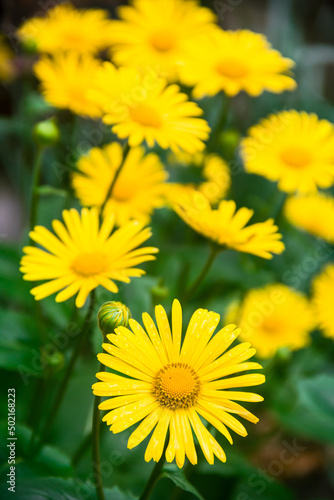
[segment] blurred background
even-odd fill
[[[263,390],[265,406],[255,411],[260,418],[259,425],[251,427],[252,440],[237,438],[233,447],[226,443],[227,464],[202,464],[187,476],[206,500],[330,500],[334,498],[334,394],[333,377],[322,376],[322,371],[333,372],[333,349],[327,340],[317,337],[312,348],[298,354],[287,370],[284,359],[269,372],[269,382]],[[27,219],[34,147],[31,137],[32,126],[51,112],[38,92],[36,80],[30,72],[37,55],[23,53],[14,32],[23,21],[55,4],[55,0],[1,0],[1,27],[3,42],[12,53],[12,77],[0,82],[0,275],[1,282],[0,301],[0,334],[3,341],[0,347],[1,378],[5,381],[9,370],[15,386],[23,383],[15,368],[29,358],[35,348],[28,344],[24,352],[21,336],[28,331],[35,340],[34,319],[29,313],[32,303],[27,284],[23,282],[17,268],[22,246],[27,240]],[[297,91],[276,95],[265,93],[254,100],[242,93],[233,100],[233,116],[229,125],[245,134],[248,127],[270,113],[285,109],[306,110],[334,122],[334,2],[329,0],[217,0],[201,2],[216,12],[223,29],[247,29],[266,34],[272,46],[297,63],[294,71],[298,85]],[[84,480],[90,473],[90,455],[77,448],[90,425],[85,412],[91,403],[90,387],[97,365],[88,353],[81,361],[80,369],[71,386],[52,439],[57,445],[57,451],[50,446],[36,465],[22,465],[21,477],[49,476],[72,477],[73,470],[67,456],[79,456],[74,475],[82,483],[81,496],[68,498],[86,498]],[[242,256],[244,268],[248,270],[248,282],[239,271],[239,259],[231,257],[221,274],[213,279],[207,305],[221,309],[223,304],[212,297],[222,284],[226,290],[225,303],[229,302],[238,286],[249,288],[274,280],[282,280],[282,270],[297,264],[313,252],[314,242],[308,237],[291,232],[291,249],[272,263],[262,263],[261,271],[250,256]],[[142,489],[151,467],[143,462],[143,445],[131,451],[126,449],[127,432],[112,437],[104,425],[102,455],[107,464],[106,485],[137,492]],[[237,163],[233,164],[238,175],[232,176],[232,196],[238,203],[255,209],[258,220],[263,220],[270,212],[273,189],[268,180],[244,176]],[[135,303],[133,315],[146,309],[152,286],[158,283],[156,276],[178,275],[180,268],[177,255],[169,256],[169,271],[163,256],[156,264],[154,277],[148,276],[133,285],[125,297],[129,303]],[[156,217],[157,230],[152,245],[164,239],[170,251],[177,245],[181,222],[170,221],[162,210]],[[48,162],[71,163],[77,157],[76,144],[82,139],[79,125],[76,137],[63,136],[58,146],[48,153]],[[61,196],[45,197],[39,223],[48,225],[54,214],[58,215],[66,204],[74,202]],[[61,332],[63,323],[69,314],[69,305],[58,308],[51,299],[45,301],[48,318],[52,318],[54,338]],[[188,500],[194,496],[177,488],[171,497],[166,480],[158,484],[153,499]],[[19,410],[31,423],[36,416],[34,404],[24,385],[19,393]],[[108,8],[114,18],[116,6],[126,2],[77,0],[72,2],[78,8]],[[61,190],[68,180],[66,175],[59,178],[55,169],[44,169],[44,182]],[[200,103],[209,122],[214,119],[214,98]],[[193,267],[200,261],[203,247],[195,234],[194,241],[199,243],[188,265]],[[299,288],[304,291],[308,290],[310,278],[309,274],[300,277]],[[93,341],[93,351],[99,351],[100,336],[96,331]],[[27,438],[28,429],[21,426],[21,443]],[[27,373],[29,384],[36,384],[34,374]],[[327,260],[333,260],[333,251],[328,249]],[[109,500],[125,500],[123,496],[115,495]],[[187,246],[179,250],[183,258],[187,253]],[[62,126],[66,132],[67,115]],[[16,339],[9,349],[12,336]]]
[[[272,45],[286,56],[292,58],[296,63],[295,73],[298,84],[297,91],[276,96],[266,93],[256,100],[250,100],[243,94],[234,99],[234,109],[239,119],[238,125],[245,129],[260,117],[283,108],[293,108],[316,112],[322,117],[333,121],[334,113],[334,3],[330,0],[234,0],[201,1],[215,11],[219,18],[220,25],[225,29],[247,29],[266,34]],[[1,163],[0,194],[0,235],[14,241],[19,238],[25,221],[23,199],[26,192],[23,179],[19,179],[20,175],[18,165],[23,155],[28,155],[20,138],[20,131],[12,128],[20,128],[23,133],[25,125],[22,121],[22,113],[26,113],[23,117],[28,127],[36,116],[31,116],[39,104],[37,95],[30,95],[27,103],[22,101],[25,88],[29,84],[23,76],[29,74],[35,57],[22,55],[15,33],[16,28],[26,19],[44,11],[56,4],[56,0],[1,0],[1,20],[0,31],[6,35],[8,48],[14,51],[14,80],[9,85],[3,82],[0,86],[0,136],[1,146],[0,159]],[[72,2],[78,8],[99,7],[109,9],[114,18],[117,6],[127,2],[111,0],[97,1],[77,0]],[[14,124],[11,118],[20,110],[21,115],[18,123]],[[2,147],[9,143],[11,147]],[[9,158],[5,153],[9,150]]]

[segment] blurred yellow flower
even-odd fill
[[[330,243],[334,243],[334,200],[333,198],[322,193],[316,193],[318,194],[298,197],[292,197],[287,200],[284,207],[284,213],[289,222],[299,228],[308,232],[314,236],[322,238]]]
[[[66,4],[58,5],[48,11],[46,17],[34,17],[26,21],[19,29],[17,33],[22,42],[31,46],[35,46],[38,51],[53,54],[68,51],[79,53],[83,55],[95,53],[109,46],[109,38],[108,33],[110,29],[110,22],[108,19],[108,12],[100,9],[78,10],[74,8],[71,4],[67,3]]]
[[[278,227],[274,223],[273,219],[269,219],[265,222],[253,224],[245,227],[253,214],[253,210],[244,207],[237,210],[235,202],[224,200],[220,203],[217,209],[212,209],[208,200],[200,193],[193,191],[185,196],[175,203],[174,208],[180,217],[191,227],[200,234],[208,238],[218,245],[220,245],[224,248],[230,248],[239,251],[253,254],[266,259],[271,259],[273,253],[278,254],[282,253],[285,247],[281,240],[282,236],[278,231]]]
[[[34,70],[41,83],[41,91],[47,102],[56,108],[68,109],[77,114],[93,117],[97,117],[101,114],[98,106],[88,98],[88,91],[91,87],[94,75],[99,67],[100,62],[90,56],[81,56],[75,53],[58,54],[53,58],[46,56],[42,57],[34,66]]]
[[[113,58],[118,65],[133,66],[141,67],[146,69],[150,67],[168,79],[176,79],[180,65],[186,64],[192,44],[202,35],[206,36],[218,27],[214,24],[216,17],[210,9],[201,7],[197,1],[181,0],[133,0],[132,6],[121,6],[118,10],[120,20],[112,21],[111,25],[110,36]]]
[[[145,155],[144,148],[138,147],[130,150],[113,187],[112,195],[106,203],[104,213],[106,215],[115,214],[117,225],[121,225],[132,219],[140,220],[145,223],[149,222],[150,216],[155,208],[161,207],[164,203],[165,180],[167,179],[167,173],[158,156],[152,153]],[[93,148],[88,155],[80,158],[77,164],[77,170],[72,176],[72,183],[75,193],[82,205],[99,207],[103,205],[110,186],[123,160],[122,146],[118,143],[112,143],[101,148]]]
[[[205,120],[197,117],[204,112],[193,102],[189,101],[186,94],[181,93],[179,87],[174,84],[168,86],[166,80],[159,77],[155,72],[143,73],[133,68],[124,67],[117,69],[110,63],[106,62],[98,72],[96,80],[96,87],[91,93],[91,98],[100,106],[103,113],[103,121],[107,124],[112,125],[112,131],[122,139],[128,138],[129,145],[135,147],[145,141],[149,147],[153,147],[156,141],[163,149],[171,148],[175,152],[182,150],[192,153],[203,150],[205,146],[203,142],[208,138],[210,128]]]
[[[204,155],[203,153],[199,153],[192,155],[182,152],[176,155],[169,155],[168,162],[174,164],[186,166],[195,166],[201,168],[201,175],[205,180],[197,185],[193,184],[170,183],[166,185],[166,198],[172,203],[178,200],[182,193],[192,192],[195,189],[204,195],[209,201],[211,205],[217,204],[226,194],[230,188],[231,182],[230,170],[227,163],[219,155],[215,154]]]
[[[253,96],[258,96],[265,90],[279,94],[285,90],[292,90],[296,89],[296,83],[289,74],[290,68],[294,66],[294,62],[290,59],[285,58],[277,51],[272,48],[264,35],[245,30],[230,31],[216,30],[204,37],[192,50],[193,56],[180,70],[181,81],[194,87],[193,94],[195,98],[201,98],[205,96],[212,96],[223,90],[227,96],[234,96],[242,90]]]
[[[63,211],[64,224],[57,220],[53,220],[52,225],[55,235],[43,226],[36,226],[30,234],[30,238],[45,249],[28,246],[23,249],[25,255],[22,257],[20,270],[24,275],[24,279],[30,281],[47,280],[44,284],[35,287],[30,291],[38,301],[58,291],[55,302],[62,302],[78,293],[76,300],[76,307],[82,307],[89,293],[100,285],[115,294],[118,290],[114,280],[130,283],[130,277],[139,277],[146,272],[133,266],[156,258],[152,255],[158,251],[155,247],[137,248],[152,235],[149,228],[143,228],[143,224],[135,221],[127,223],[112,234],[115,220],[113,216],[105,217],[100,228],[97,210],[84,208],[80,213],[74,209]]]
[[[246,172],[262,175],[272,181],[278,181],[278,189],[290,193],[297,191],[304,194],[315,192],[318,188],[326,188],[332,185],[334,181],[334,127],[328,120],[321,120],[314,114],[290,110],[271,115],[263,120],[248,131],[248,137],[241,142],[241,154],[244,161]]]
[[[334,264],[329,264],[322,270],[321,274],[316,277],[313,282],[313,301],[317,322],[324,334],[326,336],[334,339],[334,309],[333,305],[334,301]]]
[[[213,465],[214,456],[225,463],[226,457],[224,451],[202,422],[201,417],[212,425],[232,443],[232,439],[228,427],[241,436],[247,436],[247,430],[231,413],[255,423],[259,419],[234,401],[259,402],[264,398],[256,394],[229,390],[235,388],[259,385],[265,381],[264,375],[255,373],[226,378],[230,375],[247,370],[261,369],[261,364],[247,361],[255,352],[247,342],[226,351],[240,332],[231,324],[212,336],[220,320],[219,314],[199,308],[192,317],[182,342],[182,312],[180,303],[175,299],[172,309],[172,328],[170,327],[166,312],[162,306],[156,306],[155,313],[158,329],[147,312],[143,314],[143,321],[146,331],[133,319],[129,320],[131,330],[124,327],[117,328],[114,334],[108,336],[109,343],[102,344],[107,353],[97,355],[100,362],[121,374],[97,373],[98,382],[92,386],[95,395],[112,398],[100,403],[100,410],[110,410],[103,418],[113,433],[118,433],[141,421],[128,439],[128,448],[132,449],[140,443],[154,430],[146,448],[145,461],[158,461],[162,455],[168,431],[169,440],[165,455],[168,462],[175,460],[179,468],[183,467],[186,455],[191,464],[197,464],[197,455],[194,443],[194,433],[208,462]]]
[[[304,295],[282,284],[277,283],[249,291],[238,308],[234,303],[224,321],[237,321],[241,331],[240,338],[244,341],[250,341],[256,349],[258,356],[264,358],[273,356],[279,348],[286,347],[293,350],[299,349],[309,344],[309,335],[315,325],[315,319],[310,302]]]

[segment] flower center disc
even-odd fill
[[[128,202],[126,201],[130,200],[135,197],[137,190],[137,183],[135,179],[126,172],[126,166],[118,178],[114,186],[111,198],[121,203]]]
[[[160,128],[162,124],[162,120],[160,114],[151,106],[147,104],[143,103],[138,105],[135,107],[130,109],[130,114],[133,120],[140,124],[144,126],[156,128]]]
[[[245,64],[242,62],[232,59],[227,60],[226,58],[226,60],[219,62],[216,67],[217,72],[221,75],[230,78],[240,78],[245,76],[248,74],[248,70]]]
[[[150,37],[150,42],[152,47],[159,52],[167,52],[173,49],[175,45],[175,40],[173,36],[170,32],[166,31],[161,31],[154,34]]]
[[[284,331],[284,327],[283,323],[278,320],[272,319],[268,319],[263,322],[262,327],[266,334],[272,336],[281,334],[282,331]]]
[[[74,272],[79,275],[86,277],[96,275],[101,273],[105,271],[108,263],[107,258],[105,255],[99,252],[93,252],[91,253],[84,253],[78,256],[73,262],[71,267]]]
[[[192,368],[185,364],[179,363],[174,363],[165,366],[157,374],[153,386],[153,394],[162,405],[172,409],[187,408],[194,405],[199,394],[200,386],[200,382],[196,373]]]
[[[302,168],[306,166],[310,163],[311,158],[309,152],[301,148],[297,147],[290,147],[283,151],[281,155],[281,160],[285,163],[290,167],[298,168]]]

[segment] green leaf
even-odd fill
[[[54,446],[46,445],[42,449],[36,458],[36,463],[40,464],[50,472],[55,475],[64,476],[70,476],[72,473],[71,459],[65,453]]]
[[[16,489],[14,494],[5,490],[2,492],[2,496],[1,498],[6,500],[15,497],[21,500],[86,500],[89,498],[95,498],[95,493],[93,487],[79,479],[66,480],[52,477],[46,478],[36,478],[29,480],[17,481]]]
[[[9,346],[4,345],[0,342],[0,367],[8,370],[17,372],[18,370],[24,377],[27,375],[35,375],[37,376],[41,374],[41,370],[33,367],[34,362],[34,358],[39,359],[36,356],[36,352],[32,352],[31,348],[25,347],[19,343],[13,343]]]
[[[30,373],[41,372],[34,367],[34,362],[36,363],[40,356],[38,348],[38,342],[35,318],[30,314],[10,310],[2,308],[0,310],[1,323],[0,326],[0,367],[16,371],[23,368]]]
[[[162,478],[165,477],[170,479],[175,485],[183,490],[191,493],[195,496],[200,500],[205,500],[202,496],[198,491],[187,479],[183,471],[178,469],[173,470],[169,469],[170,470],[164,470],[162,474],[161,475]]]
[[[283,500],[292,500],[293,496],[291,491],[285,486],[262,473],[260,470],[255,470],[255,472],[246,479],[241,480],[238,484],[230,500],[248,500],[252,499],[263,500]]]
[[[68,193],[64,190],[56,188],[52,186],[46,185],[42,185],[44,186],[39,186],[36,190],[37,193],[42,196],[59,196],[65,198],[68,196]]]

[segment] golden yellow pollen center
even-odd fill
[[[114,187],[112,194],[112,199],[122,203],[132,199],[136,192],[136,182],[128,176],[122,176],[122,173],[117,180]]]
[[[162,124],[162,119],[160,114],[151,106],[144,103],[142,103],[130,109],[130,115],[133,120],[140,124],[144,126],[156,128],[160,128]]]
[[[150,38],[150,43],[153,48],[159,52],[167,52],[171,50],[175,47],[175,38],[171,32],[169,31],[159,31],[161,32],[154,33]]]
[[[247,66],[243,62],[232,59],[226,59],[216,64],[216,71],[221,75],[230,78],[240,78],[245,76],[249,73]]]
[[[84,253],[76,257],[74,261],[72,262],[71,269],[77,274],[84,277],[88,277],[102,273],[106,270],[108,263],[107,257],[103,253],[97,252],[93,252],[91,253]]]
[[[173,363],[167,365],[158,372],[153,383],[153,394],[162,405],[172,409],[187,408],[194,405],[196,403],[200,389],[200,381],[195,371],[187,365],[182,363]]]
[[[306,166],[310,163],[311,159],[310,153],[306,150],[302,148],[293,146],[284,150],[281,154],[281,160],[285,163],[290,167],[297,168],[302,168]]]
[[[77,32],[67,32],[67,33],[63,35],[63,40],[65,44],[76,45],[79,47],[80,47],[83,41],[83,38],[81,34]]]

